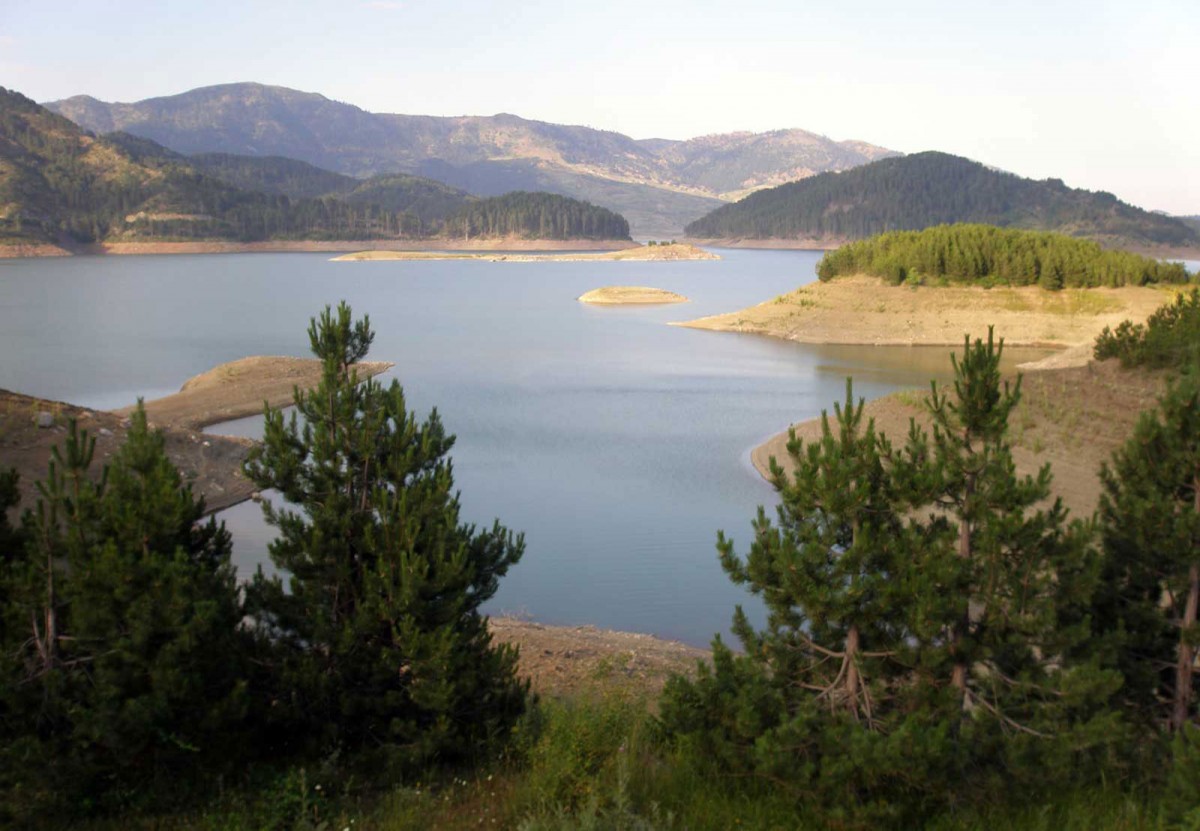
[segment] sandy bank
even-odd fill
[[[630,305],[653,304],[668,304],[688,302],[688,297],[662,289],[636,286],[608,286],[589,291],[577,298],[579,302],[597,305]]]
[[[376,249],[361,251],[332,258],[332,261],[458,260],[474,260],[494,262],[604,261],[639,261],[719,260],[720,256],[691,245],[675,244],[671,245],[641,246],[597,253],[568,253],[517,255],[505,254],[482,254],[453,251],[422,252],[380,250]]]
[[[320,363],[312,359],[258,356],[225,363],[187,381],[179,393],[146,403],[148,423],[164,432],[167,454],[197,494],[205,499],[207,512],[219,511],[250,498],[255,488],[242,474],[241,465],[253,444],[249,439],[200,433],[205,426],[262,412],[264,400],[277,407],[291,404],[294,387],[314,388],[320,380]],[[97,440],[97,456],[93,472],[98,476],[102,463],[124,442],[133,405],[114,412],[91,410],[63,402],[46,401],[0,389],[0,456],[4,467],[16,466],[21,478],[21,508],[31,507],[36,498],[35,482],[45,477],[52,448],[65,437],[68,419],[74,419]],[[386,362],[365,362],[358,365],[360,379],[381,373],[393,365]],[[38,413],[49,413],[54,423],[49,428],[37,428]]]
[[[185,382],[178,393],[144,403],[148,420],[158,426],[195,430],[217,423],[262,413],[264,401],[277,408],[292,404],[294,387],[309,389],[316,387],[321,378],[321,364],[318,360],[276,356],[253,356],[222,364]],[[364,379],[382,373],[394,365],[387,362],[362,362],[357,365],[359,378]],[[118,415],[128,415],[135,407],[131,406],[118,411]]]
[[[605,630],[592,626],[550,626],[501,615],[490,619],[491,633],[497,642],[520,646],[518,671],[521,676],[530,678],[534,691],[548,696],[563,697],[589,691],[646,693],[656,696],[672,673],[692,674],[698,660],[710,657],[709,651],[643,634]]]
[[[531,240],[507,238],[485,238],[472,240],[450,239],[398,240],[278,240],[251,242],[213,241],[147,241],[111,242],[65,247],[49,244],[0,245],[0,258],[85,255],[138,255],[306,252],[343,252],[369,248],[377,250],[412,251],[476,250],[481,251],[605,251],[638,246],[629,240]]]
[[[842,238],[755,238],[732,237],[730,238],[688,238],[683,241],[691,245],[741,249],[792,250],[818,250],[822,251],[835,249],[847,243],[850,239]]]
[[[73,419],[97,442],[91,473],[98,478],[102,467],[124,442],[129,422],[125,416],[0,390],[0,467],[16,467],[20,477],[21,503],[10,515],[14,522],[21,511],[34,505],[37,495],[35,482],[45,478],[53,447],[65,440],[68,419]],[[248,499],[255,488],[241,473],[241,465],[253,444],[249,439],[206,435],[190,429],[164,427],[166,453],[192,487],[194,494],[204,498],[209,514]],[[54,423],[49,428],[39,428],[35,421],[39,413],[48,413]]]
[[[814,283],[745,310],[674,324],[692,328],[764,334],[805,343],[880,345],[961,345],[964,334],[981,337],[994,324],[997,335],[1013,346],[1070,346],[1091,343],[1103,328],[1130,318],[1138,323],[1175,294],[1170,288],[1068,289],[1053,292],[1034,287],[1008,288],[891,286],[873,277],[859,276]]]
[[[1098,475],[1101,463],[1109,459],[1113,451],[1128,439],[1141,412],[1154,406],[1166,385],[1166,373],[1122,369],[1115,360],[1064,368],[1023,373],[1022,400],[1010,418],[1010,435],[1018,474],[1032,474],[1049,461],[1054,479],[1052,489],[1076,517],[1090,517],[1098,503],[1101,487]],[[875,421],[877,430],[900,442],[908,433],[910,417],[929,429],[930,419],[923,403],[927,390],[898,392],[866,403],[864,416]],[[788,435],[786,430],[751,451],[752,462],[761,475],[769,477],[769,458],[773,456],[787,470],[793,468],[786,449]],[[819,439],[821,428],[819,416],[793,424],[797,436],[807,442]],[[832,416],[832,400],[825,407]]]

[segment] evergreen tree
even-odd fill
[[[792,432],[787,449],[796,469],[790,478],[772,459],[772,481],[781,499],[774,525],[760,507],[749,555],[742,561],[722,533],[718,542],[721,564],[733,580],[764,599],[769,616],[766,631],[755,631],[739,605],[733,625],[745,654],[735,656],[718,636],[711,669],[702,663],[698,679],[671,678],[662,701],[663,726],[728,771],[751,770],[783,784],[811,806],[823,808],[829,821],[848,814],[884,817],[906,810],[896,799],[897,790],[909,789],[916,769],[932,760],[927,744],[937,744],[936,726],[923,733],[907,711],[905,687],[912,670],[907,619],[910,609],[906,542],[893,483],[884,463],[889,450],[870,422],[863,424],[863,402],[855,403],[849,382],[844,405],[835,405],[833,424],[823,413],[821,440],[805,445]]]
[[[302,728],[318,748],[380,748],[401,764],[464,756],[504,735],[523,710],[528,686],[515,678],[516,649],[494,645],[479,607],[497,590],[498,581],[520,557],[524,543],[497,523],[484,532],[461,523],[448,454],[452,444],[435,411],[422,423],[408,409],[398,381],[386,389],[370,378],[360,384],[354,365],[366,355],[374,336],[366,318],[354,323],[345,303],[313,320],[309,332],[312,351],[323,363],[322,383],[312,392],[295,391],[295,414],[286,422],[281,411],[267,408],[264,443],[252,453],[246,472],[262,488],[276,488],[297,510],[265,506],[266,519],[280,530],[270,554],[287,579],[257,577],[251,589],[254,614],[275,645],[273,712],[290,732]]]
[[[992,718],[1005,733],[1044,738],[1079,729],[1097,739],[1101,727],[1088,721],[1121,680],[1084,658],[1080,648],[1090,634],[1086,609],[1094,590],[1098,563],[1089,545],[1090,531],[1083,523],[1070,523],[1059,498],[1050,499],[1051,474],[1048,463],[1035,476],[1017,477],[1007,434],[1008,418],[1020,399],[1020,377],[1013,386],[1001,380],[1000,365],[1004,342],[995,343],[990,329],[987,342],[965,340],[962,358],[952,356],[955,377],[952,396],[934,384],[927,405],[933,420],[932,440],[914,426],[904,456],[894,456],[894,473],[908,494],[914,511],[913,532],[922,540],[913,566],[938,580],[926,586],[914,630],[921,649],[921,679],[943,695],[950,719],[961,727],[989,731]]]
[[[1117,662],[1127,679],[1125,699],[1144,719],[1167,723],[1169,730],[1180,731],[1196,717],[1198,706],[1194,683],[1200,634],[1196,608],[1200,602],[1200,384],[1194,373],[1171,385],[1155,411],[1142,415],[1130,440],[1102,470],[1103,491],[1100,512],[1106,561],[1096,608],[1097,627],[1111,645]]]
[[[46,481],[39,483],[40,500],[24,524],[29,543],[14,565],[6,607],[5,653],[16,660],[4,666],[4,785],[36,795],[64,804],[65,799],[120,799],[124,787],[159,776],[168,781],[200,764],[224,765],[231,759],[232,730],[243,715],[241,609],[231,566],[229,534],[214,521],[200,522],[204,509],[166,457],[162,434],[148,430],[144,411],[138,407],[125,442],[96,480],[89,476],[96,442],[72,422],[62,449],[55,448]]]

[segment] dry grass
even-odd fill
[[[926,287],[890,286],[875,278],[860,276],[813,284],[747,309],[679,324],[693,328],[759,333],[806,343],[900,345],[958,345],[965,334],[982,335],[991,324],[1009,345],[1068,346],[1092,342],[1105,326],[1114,326],[1126,319],[1141,321],[1162,304],[1172,299],[1173,289],[1134,287],[1115,289],[1076,289],[1052,292],[1033,287],[990,289],[974,287]]]

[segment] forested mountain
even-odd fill
[[[1200,215],[1193,215],[1189,216],[1177,216],[1175,218],[1194,230],[1200,233]]]
[[[826,282],[839,276],[862,274],[877,276],[895,284],[906,282],[917,285],[928,281],[1017,286],[1034,285],[1053,290],[1068,287],[1118,287],[1127,285],[1182,284],[1190,279],[1182,264],[1163,261],[1123,251],[1108,250],[1093,242],[1055,233],[1000,228],[992,225],[957,224],[936,226],[919,231],[894,231],[848,244],[826,253],[817,268],[819,279]]]
[[[374,205],[387,211],[411,214],[411,226],[434,231],[445,219],[472,199],[470,193],[434,180],[405,174],[383,174],[363,180],[325,170],[298,160],[271,156],[263,157],[218,153],[182,157],[202,171],[235,187],[298,198],[335,197],[354,204]]]
[[[295,198],[315,198],[327,195],[343,194],[354,190],[362,182],[353,177],[326,170],[298,160],[276,156],[251,156],[223,153],[198,153],[184,158],[200,171],[236,187],[276,195],[283,195]]]
[[[1050,230],[1114,244],[1143,244],[1181,246],[1200,244],[1200,235],[1176,219],[1148,212],[1122,202],[1111,194],[1069,188],[1061,180],[1034,181],[994,170],[971,160],[937,152],[928,152],[883,160],[839,173],[827,173],[752,194],[736,204],[724,206],[687,226],[686,235],[699,238],[799,238],[837,240],[861,238],[886,231],[923,228],[944,223],[971,222],[1030,229]]]
[[[18,93],[0,89],[0,241],[85,243],[175,239],[181,240],[358,239],[432,236],[443,231],[445,220],[472,200],[467,194],[439,183],[404,175],[380,176],[364,182],[287,159],[248,159],[225,155],[191,160],[148,139],[120,132],[97,138]],[[540,213],[530,236],[553,238],[559,228],[569,238],[592,238],[597,229],[612,228],[622,239],[629,235],[624,218],[557,197],[537,202]],[[293,198],[287,193],[314,192],[328,185],[336,189],[318,198]],[[269,193],[233,186],[232,181],[274,191]],[[198,166],[215,172],[215,176],[199,171]],[[525,194],[526,200],[547,194]]]
[[[289,157],[345,174],[363,177],[385,172],[405,172],[428,176],[487,196],[517,188],[550,190],[592,201],[633,217],[643,233],[671,234],[724,199],[735,198],[751,190],[828,170],[844,169],[892,154],[886,149],[855,141],[838,142],[801,130],[782,130],[764,134],[738,133],[680,141],[660,139],[636,140],[614,132],[528,120],[512,115],[446,117],[376,114],[316,94],[249,83],[215,86],[135,103],[106,103],[84,95],[49,103],[48,107],[99,133],[121,130],[147,137],[182,153],[216,152]]]
[[[630,226],[622,216],[606,209],[555,194],[515,192],[469,203],[447,222],[447,233],[466,237],[517,237],[529,239],[628,239]]]

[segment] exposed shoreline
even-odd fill
[[[367,248],[396,251],[606,251],[638,247],[637,243],[627,240],[534,240],[502,238],[469,240],[455,239],[407,240],[275,240],[251,242],[213,241],[169,241],[115,242],[65,246],[48,243],[0,244],[0,259],[63,256],[77,256],[260,253],[312,252],[348,252]]]
[[[1122,370],[1116,360],[1099,362],[1089,361],[1077,366],[1023,371],[1021,400],[1008,421],[1017,475],[1036,475],[1041,466],[1050,462],[1053,478],[1051,490],[1077,518],[1089,518],[1096,509],[1101,491],[1100,465],[1129,438],[1140,413],[1152,407],[1167,385],[1166,371]],[[928,431],[932,420],[923,404],[928,389],[897,392],[866,402],[863,417],[874,421],[877,432],[885,434],[894,442],[902,442],[909,430],[910,418]],[[787,452],[788,430],[784,430],[751,450],[751,462],[760,475],[770,481],[770,460],[773,456],[786,472],[794,469]],[[820,440],[822,419],[818,416],[798,421],[790,427],[805,443]],[[832,400],[822,408],[832,413]]]
[[[636,244],[617,250],[607,250],[597,253],[563,253],[529,254],[477,253],[454,251],[433,251],[425,252],[384,249],[371,249],[345,254],[332,258],[332,262],[375,262],[398,261],[471,260],[491,262],[565,262],[634,261],[638,262],[704,260],[720,260],[720,256],[691,245],[678,243],[669,245],[642,246]]]

